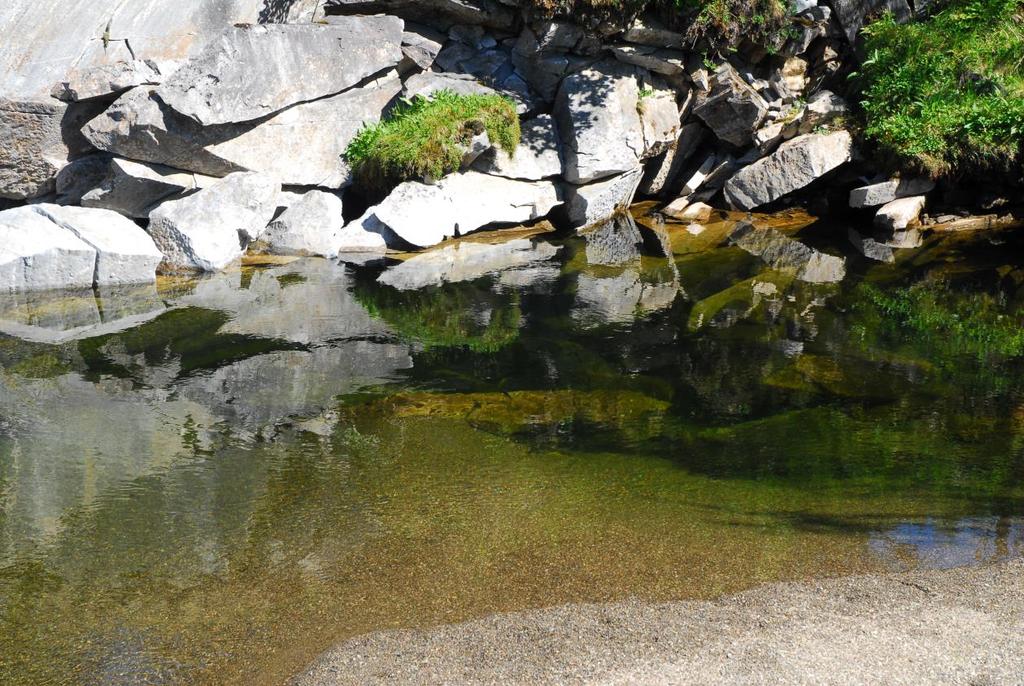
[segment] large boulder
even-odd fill
[[[911,196],[927,194],[935,188],[934,182],[926,178],[896,178],[886,181],[856,188],[850,191],[849,204],[851,208],[864,208],[881,206],[894,200]]]
[[[96,251],[93,285],[100,287],[155,282],[156,269],[164,257],[147,233],[132,221],[114,212],[102,209],[40,204],[32,207],[38,212],[73,234]]]
[[[466,173],[450,175],[433,185],[412,181],[399,184],[385,200],[373,209],[373,216],[401,241],[415,247],[429,247],[449,238],[463,235],[492,224],[518,224],[543,218],[560,202],[556,186],[550,181],[519,181],[471,171]]]
[[[745,147],[751,142],[753,133],[760,125],[768,113],[768,104],[760,94],[744,81],[732,66],[726,63],[719,67],[715,74],[708,92],[700,94],[693,111],[715,134],[719,139],[738,147]]]
[[[111,158],[107,163],[104,176],[97,186],[83,194],[80,199],[80,204],[85,207],[109,209],[134,218],[147,218],[155,205],[175,195],[214,183],[216,179],[160,165],[148,164],[120,158]]]
[[[355,89],[315,101],[294,106],[256,124],[234,124],[204,127],[166,107],[155,92],[145,88],[130,90],[105,112],[85,126],[84,134],[96,147],[124,157],[220,177],[238,171],[256,171],[274,174],[283,184],[341,188],[351,183],[351,171],[341,157],[349,143],[364,124],[378,122],[384,109],[400,91],[401,83],[395,71]]]
[[[55,288],[86,288],[92,286],[96,261],[96,250],[73,234],[30,206],[25,206],[0,212],[0,293]]]
[[[640,89],[634,67],[615,62],[607,61],[566,77],[563,81],[555,102],[555,115],[564,144],[564,177],[572,183],[583,184],[632,170],[636,167],[645,149],[644,130],[639,110]]]
[[[521,141],[512,155],[495,145],[476,162],[475,169],[482,172],[509,178],[527,180],[538,180],[560,175],[562,171],[561,148],[557,128],[551,115],[542,115],[521,124]]]
[[[289,106],[339,93],[397,65],[403,57],[401,49],[403,22],[396,17],[346,17],[330,24],[239,26],[231,28],[209,44],[201,53],[181,66],[159,89],[159,96],[168,106],[204,125],[211,125],[252,121],[275,113]],[[257,65],[273,65],[262,69]]]
[[[198,192],[180,199],[165,202],[150,213],[149,233],[164,256],[163,269],[170,271],[189,270],[218,271],[243,255],[244,246],[263,232],[274,214],[280,189],[279,183],[270,176],[257,173],[235,173]]]
[[[339,239],[338,235],[344,225],[342,200],[335,194],[317,190],[311,190],[301,196],[298,201],[288,207],[281,215],[271,222],[260,239],[271,253],[289,255],[314,255],[332,257],[337,254]]]
[[[806,134],[783,143],[774,153],[739,170],[725,185],[725,197],[734,207],[744,210],[750,210],[772,202],[790,193],[806,187],[821,177],[851,160],[853,153],[852,137],[845,130],[824,134]]]
[[[0,44],[0,96],[20,100],[44,100],[49,98],[54,85],[64,79],[72,69],[79,71],[132,59],[132,51],[140,58],[157,61],[178,60],[196,53],[211,39],[235,23],[256,23],[266,0],[198,0],[176,3],[165,0],[90,0],[86,2],[41,2],[37,0],[4,0],[0,5],[0,25],[4,37]],[[110,41],[102,40],[108,28]]]
[[[442,90],[448,90],[460,95],[473,95],[477,94],[488,95],[496,93],[494,89],[481,83],[471,75],[454,73],[425,71],[409,77],[405,82],[403,88],[403,97],[410,100],[418,96],[428,98],[433,94]]]

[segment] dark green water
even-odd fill
[[[982,563],[1024,553],[1024,323],[1020,238],[1002,234],[930,240],[889,266],[851,257],[843,283],[815,286],[772,271],[736,247],[713,247],[719,226],[697,236],[670,226],[674,258],[621,256],[623,251],[578,240],[466,246],[416,258],[380,277],[380,266],[353,268],[313,259],[120,293],[6,298],[0,311],[0,435],[0,684],[280,683],[337,640],[382,628],[453,622],[493,612],[581,601],[707,597],[781,579]],[[833,252],[848,252],[838,228],[811,226],[800,236]]]

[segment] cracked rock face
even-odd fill
[[[404,23],[396,17],[343,17],[329,24],[240,26],[231,28],[209,44],[201,53],[181,66],[159,89],[159,98],[172,109],[206,126],[251,121],[273,114],[293,105],[337,94],[397,65],[403,58],[401,47]],[[274,65],[274,68],[254,68],[255,65]]]

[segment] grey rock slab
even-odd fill
[[[725,197],[735,208],[750,210],[769,203],[797,190],[804,188],[831,171],[841,166],[852,159],[853,149],[852,138],[846,130],[828,134],[807,134],[785,142],[774,153],[739,170],[725,185]]]
[[[646,159],[666,151],[676,140],[681,129],[680,113],[674,90],[653,83],[641,91],[638,107],[644,141],[644,151],[641,158]]]
[[[920,215],[926,205],[926,197],[922,195],[905,197],[890,201],[881,207],[877,212],[874,218],[874,223],[876,227],[889,230],[901,230],[918,223]]]
[[[413,181],[399,184],[385,200],[373,209],[374,216],[401,240],[415,247],[429,247],[449,238],[460,236],[492,224],[520,224],[545,217],[560,201],[556,186],[548,181],[519,181],[470,171],[448,176],[431,186]]]
[[[674,188],[685,164],[697,150],[705,135],[706,128],[698,122],[688,122],[680,127],[676,140],[665,152],[649,161],[645,166],[644,178],[639,188],[640,192],[647,195],[657,195]]]
[[[716,135],[720,139],[735,146],[742,147],[747,146],[751,141],[753,132],[760,126],[768,112],[768,104],[760,94],[749,85],[744,80],[731,65],[723,64],[716,70],[708,92],[700,94],[693,111]]]
[[[378,283],[402,290],[413,290],[441,284],[474,280],[487,275],[540,264],[558,255],[559,248],[545,242],[535,242],[528,239],[514,239],[496,244],[460,241],[424,252],[384,271],[377,279]]]
[[[312,190],[302,195],[298,201],[292,204],[278,217],[271,222],[260,239],[270,253],[286,255],[311,255],[333,257],[337,254],[338,236],[343,226],[343,202],[337,195],[317,190]]]
[[[169,2],[165,0],[90,0],[86,2],[66,2],[31,0],[4,0],[0,5],[0,25],[3,35],[0,45],[0,97],[23,100],[49,98],[52,88],[72,70],[84,71],[94,67],[133,59],[128,44],[139,59],[150,59],[157,62],[182,59],[196,53],[212,38],[223,32],[226,27],[242,22],[256,23],[266,0],[193,0],[189,2]],[[109,24],[111,41],[106,44],[101,40]]]
[[[258,173],[244,172],[229,175],[211,186],[186,197],[165,202],[150,213],[149,233],[165,257],[162,268],[169,271],[189,270],[212,271],[220,270],[243,255],[243,245],[258,237],[265,229],[276,209],[280,184],[270,176]]]
[[[564,178],[574,184],[584,184],[635,169],[645,152],[644,132],[638,107],[639,99],[639,88],[634,67],[607,61],[564,78],[556,100],[554,113],[564,145]]]
[[[608,179],[585,185],[566,185],[565,190],[567,215],[572,226],[577,228],[590,226],[607,220],[626,209],[632,202],[642,177],[642,167],[635,167],[628,172]]]
[[[828,283],[841,281],[845,274],[845,259],[813,249],[789,237],[775,229],[767,228],[759,228],[748,222],[741,222],[731,233],[729,237],[730,242],[753,255],[760,257],[770,268],[795,272],[798,279],[813,283]]]
[[[156,204],[175,195],[215,183],[216,178],[183,171],[169,167],[119,158],[111,158],[107,165],[104,178],[94,188],[82,195],[80,203],[83,207],[110,209],[132,218],[148,218],[149,213]]]
[[[527,180],[538,180],[560,175],[562,171],[561,148],[558,131],[553,118],[545,114],[521,123],[521,141],[512,155],[496,145],[476,162],[475,169],[485,173],[509,178]]]
[[[387,248],[385,235],[392,235],[389,228],[381,223],[374,213],[375,208],[371,207],[360,218],[349,223],[343,228],[338,237],[337,250],[339,254],[351,253],[356,254],[383,254]]]
[[[434,63],[446,40],[444,35],[425,26],[406,23],[405,30],[402,35],[402,41],[401,48],[405,61],[415,66],[421,70],[429,70]]]
[[[51,96],[59,100],[72,102],[119,94],[132,88],[143,85],[158,85],[163,79],[159,66],[151,60],[127,60],[80,69],[73,69],[52,89]]]
[[[686,74],[687,53],[680,50],[675,50],[632,45],[611,45],[610,50],[615,58],[627,64],[638,66],[647,69],[651,72],[668,76],[682,76]]]
[[[100,287],[154,282],[157,268],[163,257],[150,236],[131,220],[113,211],[93,208],[40,204],[32,206],[36,211],[72,233],[97,251],[96,256],[93,285]]]
[[[88,288],[92,286],[96,262],[96,250],[92,247],[33,207],[25,206],[0,212],[0,292],[11,292],[57,288]]]
[[[684,48],[685,38],[683,33],[669,29],[650,17],[637,18],[621,37],[627,42],[655,47],[672,48]]]
[[[852,189],[849,196],[849,205],[853,208],[863,208],[880,206],[900,198],[917,195],[923,195],[932,191],[935,186],[934,182],[926,178],[899,178]]]
[[[107,176],[112,155],[102,152],[98,152],[77,159],[69,163],[58,172],[55,179],[56,203],[61,204],[80,205],[83,196],[100,185]]]
[[[849,109],[844,99],[829,91],[820,91],[811,98],[804,109],[799,124],[799,133],[808,133],[820,127],[829,125],[836,120],[848,114]]]
[[[256,124],[241,124],[204,127],[166,107],[153,90],[142,88],[129,91],[105,112],[85,125],[84,134],[97,148],[129,158],[220,177],[236,171],[257,171],[276,174],[284,184],[341,188],[351,183],[351,171],[341,157],[351,140],[364,124],[378,121],[385,108],[400,92],[401,84],[396,72],[390,72],[360,88],[289,108]]]
[[[265,117],[293,105],[336,94],[397,65],[403,57],[401,50],[403,22],[396,17],[345,17],[329,24],[240,26],[233,27],[209,43],[200,54],[183,64],[159,89],[160,98],[171,108],[205,125],[245,122]],[[260,68],[256,65],[273,65],[273,68]]]

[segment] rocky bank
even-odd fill
[[[774,54],[744,44],[733,52],[692,45],[651,16],[561,17],[543,15],[532,2],[509,0],[205,0],[174,8],[154,0],[127,4],[106,0],[66,7],[63,3],[11,0],[0,12],[6,42],[0,48],[0,203],[0,281],[1,292],[152,281],[158,271],[223,270],[248,252],[328,256],[426,248],[466,233],[550,219],[560,229],[588,230],[610,219],[640,197],[671,201],[664,213],[689,221],[710,208],[748,211],[804,202],[817,212],[842,208],[866,219],[852,242],[870,256],[914,244],[949,195],[928,179],[879,177],[859,156],[855,137],[846,128],[850,107],[838,93],[855,58],[857,28],[879,8],[862,0],[801,0],[791,8],[789,40]],[[502,94],[515,101],[524,136],[514,156],[483,143],[457,172],[440,179],[408,180],[372,202],[354,184],[343,152],[362,126],[379,121],[401,100],[441,91]],[[919,8],[894,0],[886,6],[907,21]]]

